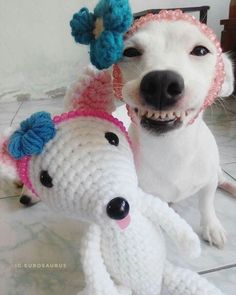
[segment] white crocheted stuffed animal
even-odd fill
[[[89,222],[89,226],[82,242],[81,250],[82,264],[86,282],[86,287],[82,293],[89,295],[122,295],[126,294],[147,295],[159,295],[163,284],[167,287],[171,294],[186,295],[190,294],[205,295],[218,295],[223,294],[204,279],[193,272],[176,267],[166,260],[166,253],[162,230],[166,232],[179,247],[185,255],[192,257],[198,256],[200,252],[199,239],[186,222],[182,219],[165,203],[142,191],[138,185],[132,150],[132,145],[123,124],[110,114],[114,107],[109,95],[104,97],[90,92],[88,102],[85,96],[81,96],[79,109],[53,118],[47,113],[41,112],[33,115],[21,124],[20,128],[12,134],[8,142],[8,151],[16,161],[18,172],[24,184],[51,207],[81,221]],[[103,89],[105,93],[109,92],[105,81],[109,81],[109,75],[102,73],[104,80]]]

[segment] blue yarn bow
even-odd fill
[[[72,31],[72,35],[77,43],[88,45],[90,44],[90,59],[93,65],[100,69],[106,69],[121,59],[124,45],[123,39],[124,35],[128,30],[132,24],[133,18],[128,0],[101,0],[94,9],[94,13],[90,13],[87,8],[82,8],[79,12],[74,14],[70,24]],[[100,26],[97,37],[94,32],[98,26]]]
[[[55,125],[51,118],[50,114],[46,112],[39,112],[34,114],[29,118],[24,121],[20,123],[20,128],[14,132],[10,138],[8,145],[8,150],[12,157],[18,160],[26,156],[38,155],[42,152],[44,145],[54,137],[56,133]]]

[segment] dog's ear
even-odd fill
[[[225,79],[220,92],[219,95],[219,96],[226,97],[232,94],[234,89],[234,77],[233,68],[233,64],[229,56],[225,53],[223,53],[223,59],[225,71]]]

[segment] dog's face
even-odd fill
[[[140,28],[136,33],[126,40],[123,58],[119,65],[121,69],[123,78],[123,87],[122,92],[125,100],[136,112],[142,127],[157,133],[162,133],[182,127],[186,126],[191,119],[199,112],[212,85],[215,74],[217,58],[217,49],[214,43],[195,26],[185,21],[180,20],[178,21],[165,21],[159,22],[153,21]],[[221,95],[224,96],[231,94],[233,87],[233,81],[232,66],[228,58],[224,56],[226,79],[222,89]]]

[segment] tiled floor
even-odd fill
[[[29,208],[23,208],[20,204],[15,192],[4,193],[0,188],[0,295],[16,295],[21,294],[32,295],[75,294],[83,285],[83,277],[81,272],[79,250],[80,238],[83,227],[76,222],[55,214],[50,211],[41,203]],[[227,295],[236,295],[236,200],[219,190],[216,199],[216,210],[228,233],[228,241],[223,251],[202,243],[203,252],[201,257],[193,261],[188,261],[178,254],[174,246],[168,242],[169,258],[180,265],[185,265],[197,271],[204,272],[204,276],[221,288]],[[216,105],[207,111],[205,118],[216,138],[220,150],[222,166],[229,178],[236,180],[236,100],[228,99],[225,103],[225,108]],[[36,111],[45,110],[54,113],[58,113],[62,110],[63,104],[62,99],[55,100],[0,104],[0,133],[10,125],[15,126],[24,118]],[[199,213],[197,209],[197,198],[193,197],[183,202],[174,208],[199,232]],[[117,113],[120,117],[124,110],[120,109]]]

